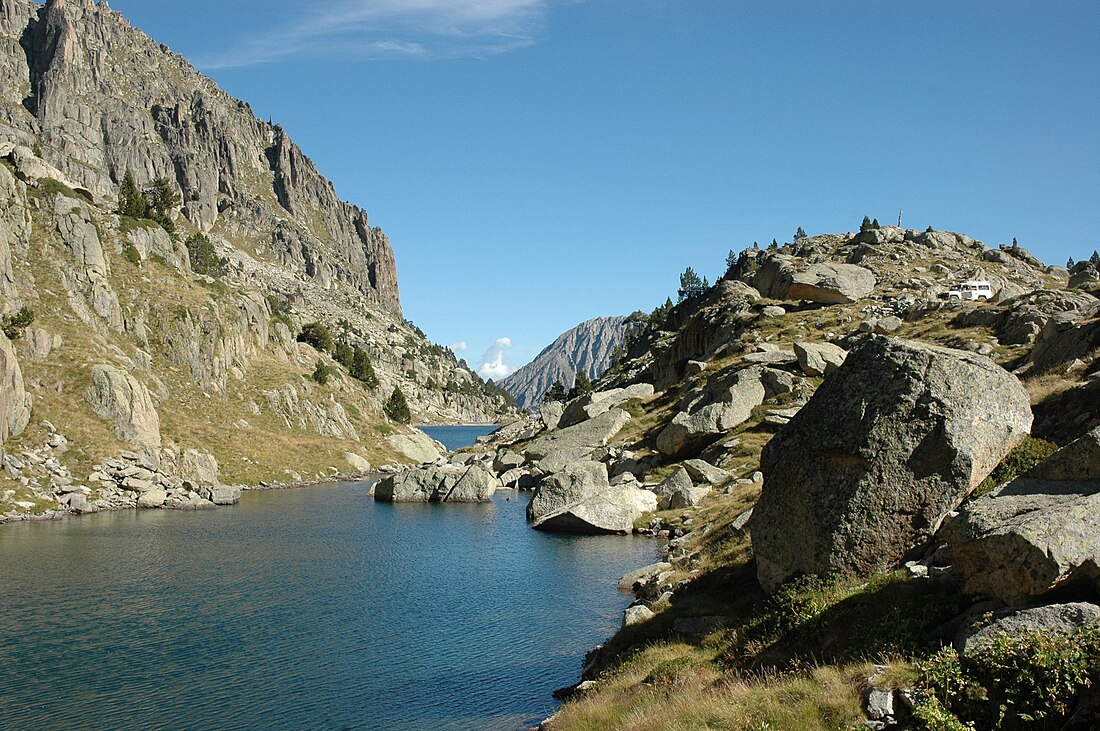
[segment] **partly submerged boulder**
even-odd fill
[[[373,491],[375,501],[386,502],[485,502],[491,499],[498,481],[490,472],[480,465],[474,464],[469,466],[449,465],[423,465],[409,468],[385,477],[378,482]]]
[[[991,595],[1009,604],[1023,604],[1059,588],[1077,586],[1085,595],[1100,589],[1100,470],[1100,427],[1066,446],[1025,475],[965,505],[958,515],[944,526],[940,535],[951,545],[954,568],[964,579],[966,589],[973,593]]]
[[[657,496],[632,484],[609,485],[606,468],[602,463],[583,461],[570,464],[560,471],[545,478],[536,491],[527,509],[527,516],[533,528],[549,531],[592,534],[632,532],[635,522],[643,513],[657,510]]]
[[[915,342],[872,336],[857,344],[840,367],[764,448],[761,463],[765,483],[750,525],[760,581],[769,590],[797,573],[863,575],[893,569],[910,553],[924,546],[950,511],[1028,434],[1032,419],[1028,395],[1016,378],[988,359],[978,355]]]

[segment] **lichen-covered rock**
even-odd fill
[[[761,583],[769,590],[796,573],[862,575],[893,569],[911,552],[924,546],[948,513],[1028,434],[1032,419],[1028,395],[1016,378],[986,358],[960,351],[908,341],[872,336],[857,344],[843,364],[762,451],[763,491],[754,511],[750,528]]]
[[[1085,593],[1100,590],[1100,463],[1100,427],[1063,448],[1027,474],[965,505],[957,517],[944,525],[940,535],[951,545],[954,570],[963,577],[968,592],[993,596],[1009,604],[1024,604],[1061,587],[1080,585]]]
[[[592,534],[607,533],[631,533],[636,520],[644,513],[657,509],[657,497],[653,493],[630,484],[610,485],[605,465],[595,462],[576,462],[566,466],[559,472],[546,477],[537,489],[527,509],[527,517],[533,528],[549,531]]]
[[[558,423],[558,428],[565,428],[595,417],[632,399],[646,399],[652,397],[654,393],[654,387],[650,384],[642,383],[632,385],[627,387],[595,392],[576,398],[567,405]]]
[[[439,444],[419,430],[413,430],[411,434],[395,434],[387,438],[388,444],[397,452],[417,463],[434,462],[443,452]]]

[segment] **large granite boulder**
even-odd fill
[[[659,484],[653,491],[657,495],[659,509],[681,509],[687,507],[695,507],[713,490],[708,486],[696,486],[688,470],[684,467],[680,467]]]
[[[630,415],[622,409],[614,408],[593,418],[575,425],[550,432],[534,440],[524,448],[523,453],[529,461],[537,461],[542,469],[547,472],[555,472],[561,470],[567,464],[588,458],[597,448],[606,446],[630,419]]]
[[[875,276],[870,270],[856,265],[832,263],[821,263],[812,265],[803,271],[794,273],[786,293],[785,300],[805,300],[825,304],[846,304],[855,302],[871,294],[876,284]]]
[[[769,590],[797,573],[865,575],[892,569],[929,541],[943,519],[1028,433],[1032,419],[1028,395],[1016,378],[988,359],[978,355],[915,342],[872,336],[860,342],[808,403],[767,443],[760,459],[765,483],[750,525],[760,581]]]
[[[527,517],[533,528],[549,531],[591,534],[632,532],[636,520],[643,514],[657,509],[657,496],[632,484],[610,485],[606,469],[602,463],[586,461],[572,463],[542,481],[527,508]]]
[[[152,399],[147,389],[137,378],[110,365],[102,364],[91,368],[92,385],[85,394],[85,399],[98,416],[111,422],[113,431],[120,439],[154,447],[160,445],[159,418]]]
[[[837,345],[826,342],[795,342],[793,348],[800,367],[804,374],[812,377],[830,374],[842,365],[847,355],[847,351]]]
[[[1082,594],[1100,590],[1100,472],[1100,427],[1066,446],[1025,475],[965,505],[957,517],[945,524],[940,534],[952,547],[954,569],[963,577],[967,591],[994,596],[1008,604],[1024,604],[1059,588],[1079,586]]]
[[[392,449],[403,456],[417,463],[421,464],[435,461],[445,451],[440,444],[419,430],[412,430],[412,434],[395,434],[388,437],[387,442]]]
[[[497,480],[490,472],[480,465],[461,466],[460,465],[425,465],[406,468],[400,472],[386,476],[377,483],[373,492],[376,501],[385,502],[485,502],[490,500],[496,489]]]
[[[716,389],[701,396],[676,415],[657,437],[656,446],[659,452],[669,456],[704,446],[725,432],[743,423],[750,418],[753,409],[763,403],[765,391],[762,381],[763,368],[752,366],[736,372],[730,379]]]
[[[558,428],[565,428],[595,417],[631,399],[644,399],[652,397],[655,391],[653,385],[646,383],[641,383],[625,387],[590,393],[572,400],[566,407],[558,423]]]

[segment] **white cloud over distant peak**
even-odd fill
[[[559,0],[337,0],[261,35],[253,35],[231,44],[231,50],[199,60],[198,67],[209,69],[255,65],[293,58],[312,57],[353,57],[362,58],[407,57],[439,58],[492,55],[532,45],[543,22],[548,5]]]
[[[506,336],[497,340],[485,353],[482,359],[482,363],[476,372],[483,378],[498,381],[512,373],[516,369],[504,362],[505,351],[512,346],[512,340]]]

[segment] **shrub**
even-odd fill
[[[406,424],[411,421],[412,415],[405,396],[399,387],[396,387],[384,407],[385,414],[392,420],[399,423]]]
[[[137,248],[132,243],[128,242],[124,245],[123,254],[126,260],[132,264],[136,265],[140,265],[142,261],[141,255]]]
[[[961,658],[950,648],[939,651],[919,667],[917,717],[927,730],[968,728],[999,729],[1035,728],[1060,728],[1080,693],[1100,679],[1100,627],[1079,628],[1070,633],[1035,630],[1012,635],[1000,635],[989,645]]]
[[[364,350],[357,346],[353,348],[352,362],[349,368],[349,374],[354,378],[364,383],[368,387],[372,389],[377,388],[379,382],[368,355]]]
[[[336,370],[329,366],[322,361],[318,360],[311,376],[312,380],[321,385],[325,385],[331,376],[336,374]]]
[[[578,371],[575,376],[575,383],[569,394],[570,399],[585,395],[593,391],[594,387],[588,375],[583,371]]]
[[[228,259],[217,255],[213,245],[209,238],[201,233],[196,233],[185,239],[185,245],[188,251],[188,255],[191,268],[197,274],[211,276],[217,278],[226,275],[228,268]]]
[[[1045,460],[1058,449],[1057,445],[1049,441],[1028,436],[1002,460],[993,471],[975,490],[975,495],[984,495],[997,487],[1010,481]]]
[[[304,325],[301,332],[297,335],[297,341],[307,343],[319,351],[328,352],[334,350],[334,341],[331,333],[327,326],[320,322],[312,322]]]
[[[24,330],[32,323],[35,318],[35,314],[33,310],[23,305],[15,315],[4,315],[0,321],[4,335],[10,340],[14,340],[22,337]]]

